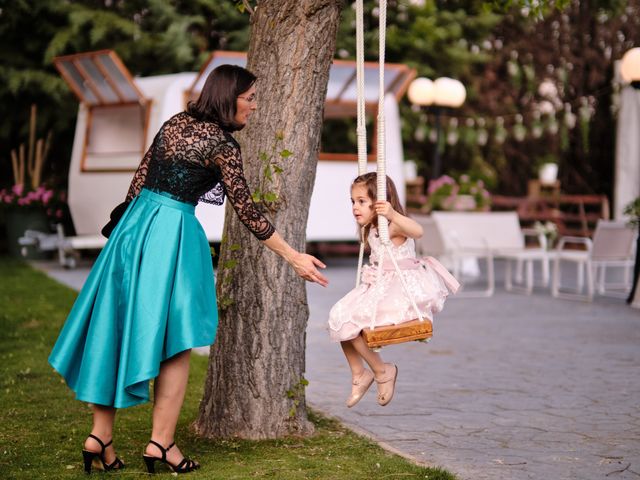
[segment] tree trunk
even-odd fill
[[[313,426],[307,419],[304,390],[305,346],[308,307],[304,283],[282,259],[268,250],[250,234],[227,204],[224,237],[217,276],[217,289],[220,314],[217,337],[211,351],[204,395],[195,428],[199,434],[207,437],[260,439],[275,438],[293,434],[305,435],[313,432]],[[258,108],[238,139],[242,146],[246,177],[253,191],[258,190],[263,199],[262,208],[284,238],[297,250],[304,251],[306,224],[315,174],[329,70],[334,51],[341,4],[339,0],[272,0],[260,3],[252,16],[252,28],[247,67],[257,75]]]

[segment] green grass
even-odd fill
[[[73,394],[47,363],[47,357],[76,295],[74,291],[51,280],[43,274],[16,260],[0,258],[0,479],[62,479],[85,478],[81,465],[81,445],[91,426],[91,413],[87,405],[75,400]],[[338,423],[315,414],[311,416],[317,432],[309,438],[292,438],[269,441],[215,441],[197,438],[188,427],[196,416],[203,387],[207,358],[193,355],[191,374],[186,400],[178,427],[176,439],[182,450],[201,462],[202,469],[188,476],[193,479],[383,479],[414,478],[438,480],[454,480],[454,476],[442,470],[420,467],[383,450],[374,443],[351,432]],[[141,457],[142,449],[149,437],[151,405],[147,405],[121,410],[118,414],[114,436],[118,453],[128,465],[124,472],[104,474],[112,478],[151,478],[144,471]]]

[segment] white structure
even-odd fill
[[[622,212],[625,206],[640,195],[640,137],[638,133],[640,129],[640,48],[633,48],[625,53],[618,65],[620,80],[625,83],[620,94],[620,107],[617,123],[615,184],[614,193],[614,218],[619,219],[623,218]]]
[[[133,174],[158,129],[170,116],[184,110],[187,100],[197,97],[206,77],[213,68],[225,63],[245,65],[246,54],[237,52],[214,52],[200,73],[183,73],[133,79],[114,52],[107,50],[56,58],[56,66],[81,101],[78,115],[69,175],[69,205],[77,234],[85,239],[84,248],[100,247],[106,240],[98,233],[108,219],[111,209],[125,198]],[[349,185],[357,173],[356,153],[338,154],[320,153],[315,185],[311,201],[307,231],[307,241],[342,241],[356,239],[356,229],[349,202]],[[387,64],[386,133],[388,174],[395,180],[404,203],[404,175],[400,120],[397,104],[416,72],[405,66]],[[355,63],[335,60],[331,70],[325,107],[325,118],[355,117]],[[201,203],[195,211],[211,242],[221,241],[225,208]],[[377,107],[377,64],[368,64],[365,70],[367,111],[374,114]],[[375,158],[374,150],[370,156],[372,163]]]

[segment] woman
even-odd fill
[[[327,280],[316,268],[325,266],[314,257],[296,251],[288,245],[254,205],[244,176],[240,148],[229,132],[242,129],[256,106],[255,75],[239,66],[221,65],[210,74],[198,100],[189,104],[187,110],[172,117],[161,127],[135,174],[127,196],[129,204],[96,262],[68,317],[49,359],[50,364],[62,375],[79,400],[91,403],[93,411],[93,429],[84,444],[83,454],[86,472],[90,474],[92,465],[109,471],[125,466],[116,456],[111,441],[116,410],[149,401],[148,382],[155,378],[152,434],[143,458],[150,473],[155,472],[155,462],[164,462],[176,472],[185,473],[200,468],[197,463],[185,457],[174,443],[174,433],[186,389],[191,348],[209,345],[214,341],[217,324],[215,289],[209,246],[202,228],[193,213],[198,200],[221,205],[226,194],[243,224],[267,247],[285,259],[302,278],[326,286]]]

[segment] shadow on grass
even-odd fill
[[[59,331],[76,296],[76,292],[61,285],[17,260],[0,258],[0,401],[3,425],[0,429],[0,479],[62,479],[85,478],[81,464],[81,445],[91,426],[91,411],[87,405],[76,400],[61,378],[47,363],[47,358]],[[191,375],[185,403],[179,423],[176,440],[182,450],[201,463],[203,468],[187,477],[195,479],[349,479],[415,478],[437,480],[454,480],[454,476],[442,470],[418,466],[383,450],[374,443],[354,434],[336,422],[312,413],[311,417],[317,432],[311,437],[264,441],[224,440],[207,440],[196,437],[188,426],[196,416],[203,387],[208,359],[192,355]],[[117,452],[127,465],[126,471],[108,473],[110,478],[151,478],[145,473],[141,455],[150,433],[151,404],[119,411],[114,436]]]

